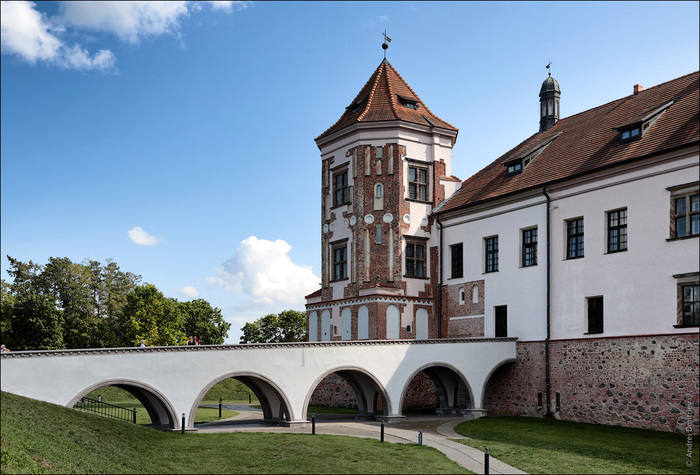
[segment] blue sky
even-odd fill
[[[287,309],[304,310],[304,295],[318,288],[320,269],[320,156],[313,139],[335,122],[381,62],[384,29],[392,39],[387,58],[435,114],[460,129],[453,155],[453,174],[464,180],[538,130],[538,93],[551,59],[553,75],[561,85],[561,115],[565,117],[631,94],[634,83],[649,87],[698,70],[699,2],[157,2],[2,2],[1,111],[1,276],[8,280],[6,255],[43,264],[51,257],[67,257],[74,261],[114,259],[123,270],[138,273],[166,294],[182,301],[202,297],[220,309],[232,326],[227,343],[237,343],[244,322]]]

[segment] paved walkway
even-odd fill
[[[455,426],[465,420],[462,418],[418,416],[407,418],[406,422],[385,425],[385,442],[398,443],[418,443],[418,434],[422,432],[423,444],[435,448],[460,465],[477,474],[484,474],[484,452],[452,440],[465,438],[454,431]],[[236,410],[242,414],[233,418],[197,425],[198,433],[229,432],[312,433],[311,423],[308,427],[282,427],[266,425],[259,422],[262,415],[261,411],[251,408],[247,405],[224,405],[226,409]],[[327,420],[316,418],[316,433],[380,439],[381,423],[372,421],[338,420]],[[525,472],[490,457],[489,464],[489,472],[493,474],[524,474]]]

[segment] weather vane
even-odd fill
[[[552,63],[550,59],[549,62],[546,66],[546,70],[547,69],[549,70]],[[551,71],[548,71],[548,75],[551,76]]]
[[[389,45],[387,44],[391,42],[391,38],[388,37],[386,33],[386,28],[383,34],[383,35],[385,39],[384,44],[383,42],[382,47],[384,50],[384,57],[386,60],[386,50],[387,50]]]

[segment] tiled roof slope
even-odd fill
[[[420,99],[388,61],[385,58],[337,122],[315,139],[317,141],[356,123],[400,120],[431,127],[437,127],[457,131],[458,129],[434,115]],[[418,109],[411,109],[404,106],[402,99],[419,103]]]
[[[462,183],[461,188],[439,208],[438,212],[442,213],[513,193],[559,181],[602,168],[653,155],[680,147],[699,143],[699,73],[695,72],[640,92],[560,120],[550,129],[532,136]],[[619,145],[620,132],[616,128],[635,123],[666,104],[675,100],[639,140]],[[551,143],[519,174],[507,177],[507,167],[503,164],[516,160],[551,140]]]

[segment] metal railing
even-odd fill
[[[96,400],[88,397],[83,397],[80,401],[75,404],[73,408],[82,411],[129,422],[136,424],[136,409],[131,409],[107,403],[100,400]]]

